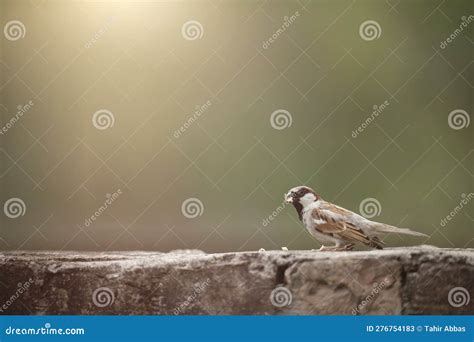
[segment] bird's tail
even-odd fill
[[[384,233],[393,233],[411,235],[413,236],[428,237],[428,235],[406,228],[401,228],[381,223],[377,223],[374,227],[377,231],[377,232]]]

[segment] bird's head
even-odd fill
[[[287,203],[291,203],[296,207],[300,205],[304,207],[320,199],[320,196],[314,192],[311,188],[304,186],[298,186],[289,190],[285,195],[285,200]]]

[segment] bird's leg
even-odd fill
[[[350,243],[351,244],[347,244],[341,247],[341,250],[346,251],[352,251],[354,247],[354,244]]]
[[[322,245],[319,250],[320,251],[335,251],[337,247],[338,246],[326,246]]]
[[[349,243],[340,240],[336,242],[337,251],[349,251],[353,250],[354,246],[354,243]]]
[[[349,251],[353,250],[354,244],[345,244],[347,245],[339,246],[325,246],[323,244],[319,250],[320,251]]]

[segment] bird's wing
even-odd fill
[[[362,216],[353,212],[326,201],[321,201],[320,210],[326,213],[331,216],[352,224],[359,229],[361,229],[365,234],[370,236],[373,240],[375,234],[384,234],[391,233],[404,234],[416,236],[421,236],[428,237],[428,235],[412,230],[408,228],[401,228],[397,227],[374,221],[369,220]]]
[[[361,228],[356,225],[356,218],[353,217],[354,213],[343,208],[339,207],[325,201],[323,204],[313,210],[312,215],[317,230],[322,233],[327,234],[339,239],[351,242],[359,242],[372,247],[381,249],[383,245],[380,240],[374,237],[369,237]]]
[[[373,222],[360,215],[355,213],[351,211],[326,201],[322,201],[318,208],[326,215],[332,217],[335,219],[344,221],[352,224],[359,229],[362,229],[366,234],[371,232],[371,226]]]

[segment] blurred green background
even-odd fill
[[[474,247],[472,190],[473,186],[473,124],[468,125],[472,111],[473,68],[472,63],[472,1],[207,1],[169,2],[19,1],[1,0],[0,91],[1,134],[0,167],[1,204],[19,202],[19,214],[5,204],[0,227],[0,249],[161,250],[196,248],[211,252],[267,249],[308,249],[320,247],[300,225],[293,207],[282,208],[283,194],[291,187],[304,184],[313,188],[325,199],[356,212],[367,197],[375,204],[374,220],[412,228],[430,235],[429,239],[398,236],[387,237],[388,244],[396,246],[426,243],[442,247]],[[20,117],[17,112],[31,101],[32,105]],[[369,118],[368,125],[358,133],[353,133]],[[441,221],[455,209],[449,222]],[[378,105],[378,115],[371,114]]]

